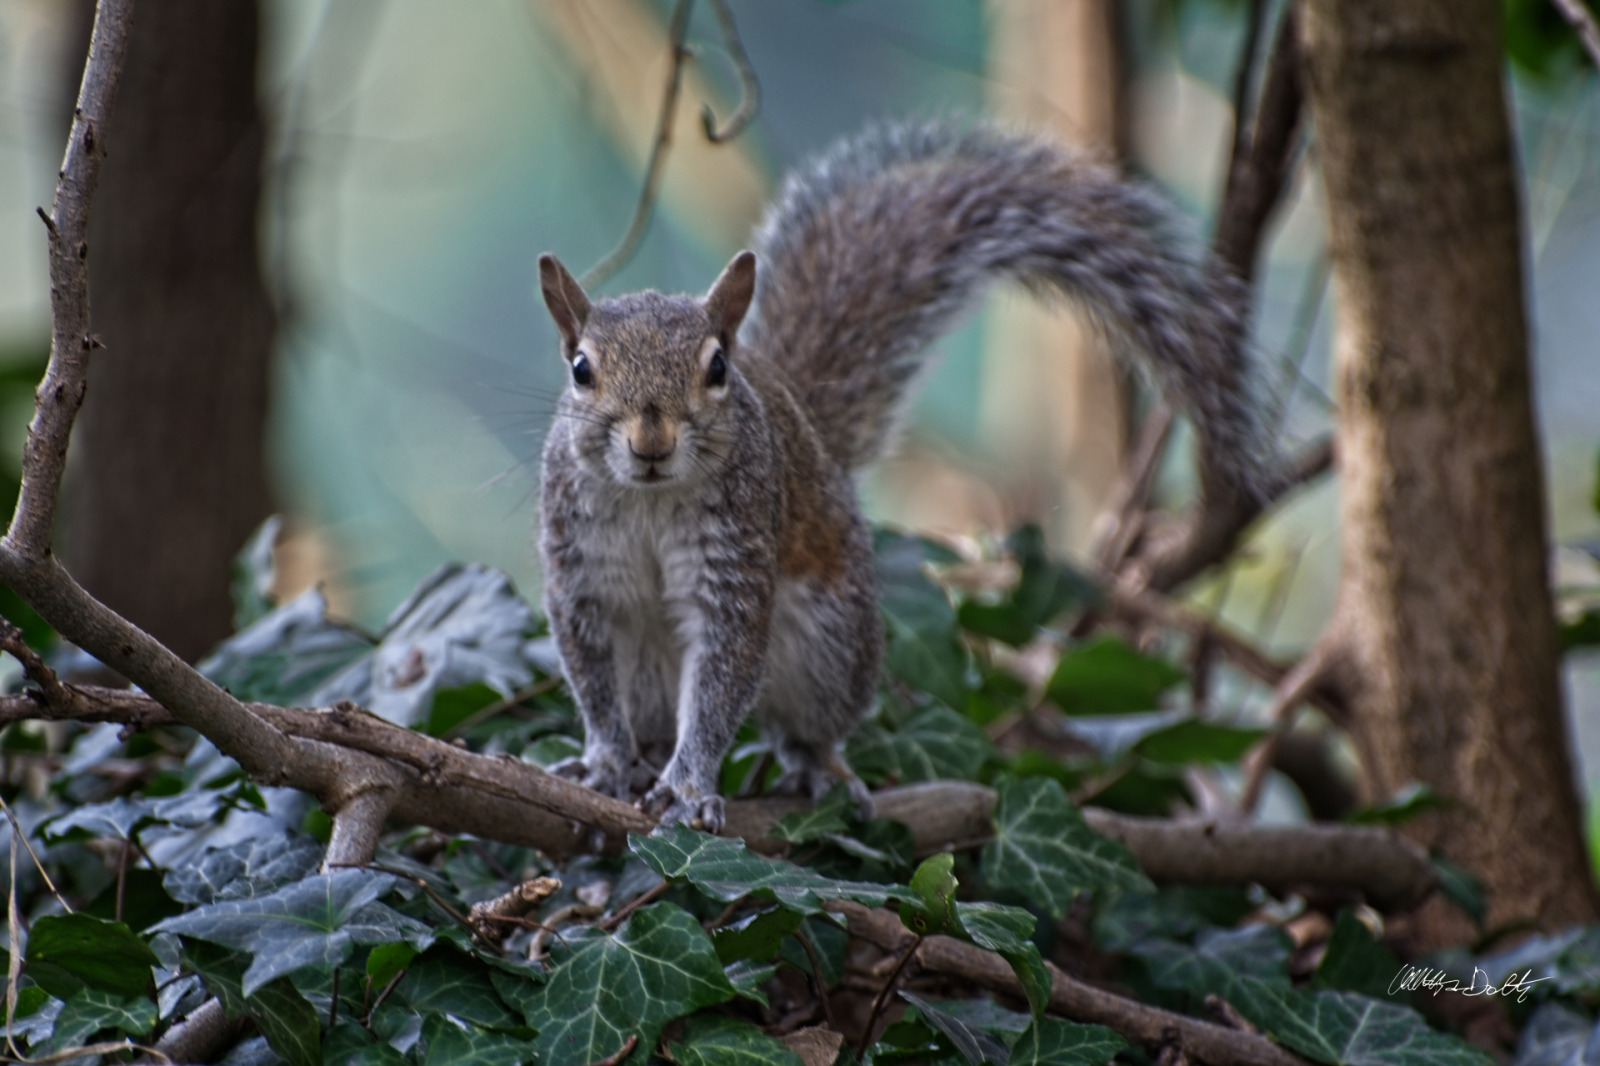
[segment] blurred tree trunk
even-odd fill
[[[162,0],[137,6],[92,229],[90,257],[94,328],[108,347],[95,355],[87,400],[75,434],[66,504],[65,560],[85,587],[183,656],[193,660],[230,631],[229,562],[270,509],[263,445],[275,317],[260,275],[257,230],[265,129],[255,92],[260,13],[254,0]],[[81,41],[86,41],[92,2],[80,0]],[[82,48],[67,65],[75,94]]]
[[[1019,291],[1007,294],[986,321],[982,438],[1002,457],[1008,480],[1002,488],[1010,525],[1025,518],[1040,520],[1056,547],[1086,551],[1093,526],[1120,475],[1126,456],[1130,421],[1127,384],[1102,335],[1070,308],[1043,304],[1034,296]],[[1124,93],[1114,6],[1110,0],[989,0],[991,40],[988,59],[995,112],[1035,129],[1052,131],[1066,143],[1109,161],[1121,155]]]
[[[1344,571],[1332,645],[1345,653],[1338,677],[1349,701],[1373,797],[1419,780],[1461,805],[1413,824],[1407,831],[1482,876],[1490,893],[1489,927],[1528,918],[1543,929],[1597,917],[1563,715],[1555,622],[1549,588],[1542,460],[1532,412],[1518,193],[1506,98],[1497,0],[1309,0],[1304,11],[1306,60],[1327,201],[1337,293],[1336,344]],[[1419,915],[1416,933],[1422,947],[1469,940],[1473,931],[1458,913],[1439,901]]]

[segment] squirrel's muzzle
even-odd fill
[[[647,409],[644,413],[629,422],[625,427],[625,435],[630,455],[636,460],[647,463],[663,462],[671,458],[676,448],[677,432],[655,409]]]

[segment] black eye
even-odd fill
[[[726,382],[727,365],[722,351],[718,350],[713,355],[708,365],[706,373],[706,385],[711,388],[722,387]]]
[[[593,375],[587,356],[580,352],[571,364],[571,371],[574,384],[583,388],[589,388],[593,383]]]

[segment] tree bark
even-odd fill
[[[1519,205],[1504,85],[1499,5],[1493,0],[1310,0],[1305,9],[1304,45],[1327,202],[1337,299],[1336,350],[1343,550],[1340,600],[1331,634],[1343,655],[1341,673],[1373,797],[1419,780],[1460,804],[1412,825],[1410,834],[1479,874],[1489,893],[1488,927],[1527,918],[1543,929],[1597,917],[1562,709],[1556,629],[1548,585],[1542,460],[1531,406]],[[1441,902],[1422,913],[1416,933],[1422,947],[1463,941],[1473,934],[1465,918]]]
[[[254,0],[161,0],[135,9],[119,106],[107,131],[110,147],[90,242],[94,329],[108,347],[94,355],[89,392],[75,440],[66,500],[65,559],[87,589],[191,661],[231,631],[229,562],[270,509],[264,446],[274,315],[260,275],[257,230],[265,131],[255,92],[259,13]],[[83,3],[84,26],[94,5]]]

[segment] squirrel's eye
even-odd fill
[[[590,387],[593,383],[593,376],[588,357],[580,352],[573,361],[571,365],[572,378],[575,385],[584,388]]]
[[[713,355],[708,365],[706,373],[706,386],[712,388],[716,388],[725,385],[726,381],[727,365],[722,353],[719,349]]]

